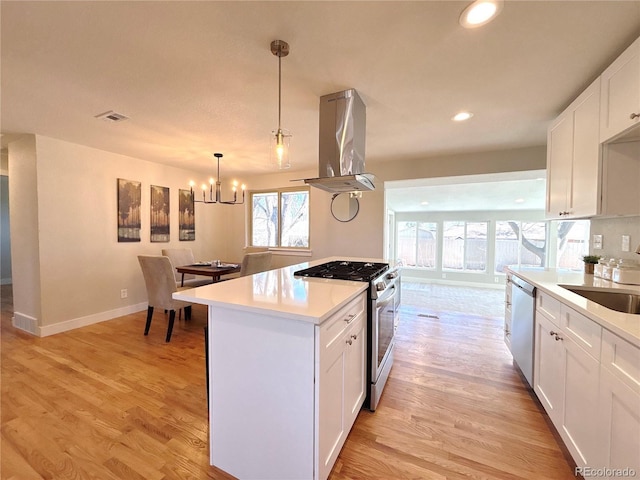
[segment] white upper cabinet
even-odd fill
[[[600,142],[607,142],[635,127],[640,126],[640,37],[624,51],[602,74],[600,125]]]
[[[599,136],[600,78],[598,78],[553,122],[548,131],[547,156],[547,188],[546,217],[551,218],[563,218],[592,216],[598,214],[599,198],[599,175],[600,147]]]

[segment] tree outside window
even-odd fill
[[[250,194],[251,202],[251,246],[268,247],[309,248],[309,189],[279,189],[266,192],[256,192]]]
[[[397,242],[398,258],[405,266],[412,266],[429,269],[436,269],[437,237],[437,223],[431,222],[399,221],[397,224]]]

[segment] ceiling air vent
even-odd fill
[[[96,115],[95,118],[103,120],[109,122],[118,122],[123,121],[129,119],[126,116],[110,110],[106,112]]]

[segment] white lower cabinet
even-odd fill
[[[561,342],[555,340],[554,334],[560,329],[538,310],[536,311],[535,339],[534,389],[534,390],[554,425],[558,425],[562,417],[563,391],[563,346]]]
[[[327,478],[365,399],[366,367],[366,312],[362,299],[344,311],[335,315],[320,327],[319,363],[317,388],[318,400],[318,433],[317,478],[323,479]]]
[[[599,334],[601,327],[582,315],[564,305],[560,305],[560,324],[566,326],[562,328],[545,315],[544,311],[537,309],[536,316],[534,390],[575,461],[578,467],[593,466],[597,463],[598,455],[597,424],[592,420],[598,417],[599,370],[600,362],[571,337],[588,337],[588,341],[582,343],[591,345],[599,351]]]
[[[240,479],[281,480],[326,480],[365,399],[366,367],[366,291],[359,294],[319,325],[310,322],[290,320],[280,315],[252,312],[215,305],[209,305],[210,447],[210,463]]]
[[[595,420],[598,414],[599,362],[569,338],[565,336],[561,342],[563,346],[563,364],[564,376],[563,380],[564,402],[561,409],[562,413],[560,434],[578,466],[593,466],[597,464],[598,450],[597,425]]]
[[[600,369],[600,387],[598,420],[598,437],[600,442],[598,466],[605,469],[605,478],[631,477],[640,475],[640,350],[622,339],[605,330],[602,345],[602,363]],[[635,475],[624,474],[626,468],[635,471]]]

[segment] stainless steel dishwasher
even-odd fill
[[[513,274],[512,279],[512,314],[511,337],[511,351],[515,362],[523,374],[530,386],[533,386],[533,362],[535,329],[534,320],[536,288]]]

